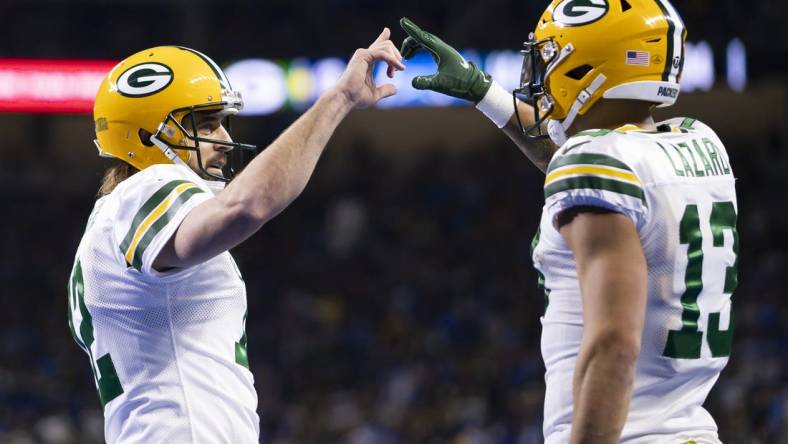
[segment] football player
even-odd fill
[[[218,65],[202,53],[184,47],[166,46],[147,49],[124,59],[109,72],[96,95],[94,115],[99,154],[116,158],[129,165],[112,169],[105,180],[77,252],[68,287],[69,304],[68,321],[75,341],[88,354],[105,417],[106,442],[165,443],[258,443],[259,437],[257,398],[249,365],[245,327],[247,304],[244,282],[228,249],[238,245],[286,207],[302,192],[332,132],[352,108],[370,105],[396,92],[393,85],[375,85],[370,74],[376,60],[389,64],[389,76],[404,67],[386,28],[370,47],[356,51],[338,82],[231,181],[230,157],[255,147],[231,141],[223,119],[239,112],[244,104]]]
[[[702,405],[730,356],[733,327],[731,296],[737,285],[737,204],[733,174],[724,145],[712,129],[694,118],[675,118],[656,123],[652,116],[653,107],[673,105],[679,93],[686,31],[682,20],[668,0],[553,0],[525,43],[520,86],[511,94],[441,40],[404,18],[400,23],[408,35],[400,49],[407,60],[420,47],[432,53],[439,67],[434,75],[414,78],[412,86],[470,100],[506,133],[546,175],[544,186],[545,203],[532,254],[546,300],[541,345],[547,371],[543,430],[546,443],[719,443],[715,422]]]

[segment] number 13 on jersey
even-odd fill
[[[704,279],[718,278],[720,272],[724,273],[724,284],[722,296],[732,294],[737,285],[738,241],[738,234],[736,230],[736,211],[733,202],[713,202],[708,222],[712,236],[712,249],[730,248],[733,253],[733,264],[720,271],[713,270],[714,276],[703,276],[703,264],[704,260],[703,235],[697,204],[690,204],[685,207],[680,223],[679,237],[681,245],[687,245],[687,265],[684,278],[685,290],[681,297],[682,313],[681,317],[682,325],[679,330],[670,330],[663,355],[671,358],[700,359],[704,332],[700,331],[698,322],[702,314],[698,302],[698,298],[704,290]],[[708,313],[705,335],[712,357],[724,357],[730,355],[733,329],[734,325],[732,312],[729,317],[730,321],[727,330],[720,330],[720,312]],[[727,229],[731,231],[732,243],[726,246],[724,233]],[[713,257],[716,251],[704,252]],[[730,311],[730,303],[726,307]]]

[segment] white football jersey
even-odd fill
[[[539,230],[533,244],[533,258],[546,301],[541,346],[546,369],[546,389],[543,430],[547,444],[568,443],[573,409],[573,375],[583,332],[582,302],[573,254],[556,228],[555,219],[562,210],[576,206],[595,206],[628,215],[637,229],[648,266],[648,290],[645,323],[629,412],[621,438],[622,443],[718,443],[716,423],[702,405],[730,356],[733,327],[730,298],[736,286],[738,239],[736,228],[737,203],[733,173],[723,143],[709,127],[692,119],[678,118],[659,123],[657,132],[642,131],[631,125],[615,130],[597,130],[582,132],[568,140],[555,154],[548,167],[544,186],[545,204]]]
[[[119,184],[111,193],[97,201],[78,249],[69,284],[69,326],[77,343],[89,356],[100,400],[104,408],[106,442],[114,443],[257,443],[259,433],[259,419],[256,412],[257,399],[246,351],[245,321],[247,307],[244,281],[230,253],[225,252],[201,264],[189,268],[159,272],[152,268],[152,262],[187,214],[195,207],[213,196],[208,184],[186,166],[158,165],[144,169]]]

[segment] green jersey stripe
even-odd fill
[[[562,156],[551,162],[546,173],[548,174],[557,169],[563,167],[570,165],[596,165],[616,167],[617,168],[632,172],[631,168],[622,162],[608,155],[593,153],[579,153]]]
[[[173,180],[164,185],[145,202],[135,216],[133,220],[130,229],[119,247],[125,257],[125,255],[133,239],[138,227],[145,219],[169,194],[177,186],[184,183],[188,183],[188,181],[182,180]]]
[[[141,270],[142,264],[142,258],[145,250],[156,235],[161,229],[165,227],[178,211],[193,195],[204,192],[202,189],[195,187],[183,191],[172,203],[165,213],[160,216],[148,229],[142,237],[135,250],[133,260],[131,265],[138,270]]]
[[[645,195],[641,187],[631,184],[614,180],[601,178],[597,176],[575,176],[558,180],[544,189],[545,200],[546,199],[560,192],[579,189],[588,189],[608,191],[626,195],[639,199],[646,205]]]
[[[690,118],[684,118],[681,124],[680,123],[680,128],[685,129],[692,129],[694,124],[696,121],[696,119]]]
[[[613,131],[614,130],[606,129],[591,129],[589,130],[585,130],[577,133],[572,137],[589,136],[594,137],[598,137],[606,135]]]
[[[567,147],[561,150],[561,154],[565,154],[571,150],[586,144],[591,143],[590,139],[585,141],[581,142],[580,142]]]

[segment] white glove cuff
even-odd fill
[[[506,91],[498,82],[493,81],[489,89],[481,101],[475,107],[496,124],[499,128],[503,128],[509,121],[515,111],[513,98],[511,92]]]

